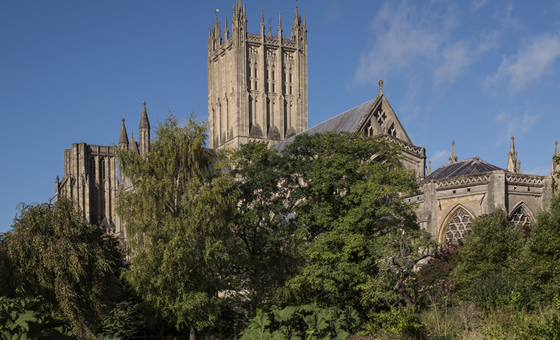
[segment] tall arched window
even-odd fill
[[[466,211],[463,207],[458,207],[446,220],[446,222],[443,227],[446,228],[443,237],[443,242],[451,242],[454,244],[458,244],[459,241],[464,239],[468,233],[472,230],[472,218],[471,214]]]
[[[533,218],[532,220],[532,215],[529,210],[524,204],[520,204],[510,215],[510,221],[517,225],[524,230],[527,231],[531,229]]]

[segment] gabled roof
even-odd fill
[[[412,144],[402,125],[381,90],[377,97],[329,119],[299,134],[311,134],[327,132],[355,132],[363,129],[370,121],[376,124],[377,134],[382,134],[383,127],[373,117],[376,111],[384,108],[388,116],[387,120],[396,124],[399,131],[399,138],[403,143]],[[272,149],[282,151],[286,145],[294,141],[295,135],[272,146]]]
[[[474,157],[468,159],[451,164],[445,165],[439,168],[424,179],[427,180],[434,180],[467,175],[476,174],[494,171],[498,170],[507,171],[494,165],[487,163],[483,161],[478,157]]]
[[[327,132],[351,132],[355,131],[368,109],[376,99],[371,100],[342,113],[327,120],[311,128],[300,133],[301,134],[311,134]],[[272,146],[272,149],[280,151],[284,149],[284,147],[293,141],[297,135],[296,136],[292,136]]]

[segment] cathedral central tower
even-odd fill
[[[290,38],[285,38],[280,14],[277,31],[273,35],[270,25],[267,33],[263,14],[261,10],[260,34],[248,33],[245,7],[240,1],[234,6],[230,32],[226,16],[223,36],[217,17],[215,23],[210,29],[208,43],[208,99],[209,143],[210,148],[236,147],[251,140],[262,141],[271,145],[306,130],[308,125],[307,34],[305,19],[302,21],[296,6]]]

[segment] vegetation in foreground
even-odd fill
[[[118,212],[127,223],[127,249],[133,256],[126,264],[117,241],[95,226],[87,225],[69,201],[61,200],[55,204],[22,205],[10,231],[0,236],[0,277],[8,279],[0,281],[0,336],[7,338],[94,338],[101,336],[126,339],[136,334],[171,335],[223,339],[317,339],[374,337],[384,339],[560,339],[560,199],[555,197],[549,211],[541,212],[528,233],[509,223],[503,210],[477,219],[463,244],[438,246],[417,226],[414,211],[400,197],[418,190],[412,174],[400,166],[398,148],[384,140],[352,134],[300,135],[280,153],[254,142],[233,151],[226,150],[216,155],[205,148],[205,127],[190,117],[183,126],[172,116],[158,126],[150,154],[140,155],[124,150],[119,151],[120,168],[137,189],[119,197]],[[429,258],[429,262],[415,270],[421,261]]]

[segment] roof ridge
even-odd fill
[[[371,99],[356,106],[343,112],[336,115],[316,125],[306,130],[301,132],[302,133],[306,131],[308,131],[318,126],[325,124],[330,121],[351,111],[368,103],[375,101],[375,100],[378,97]]]

